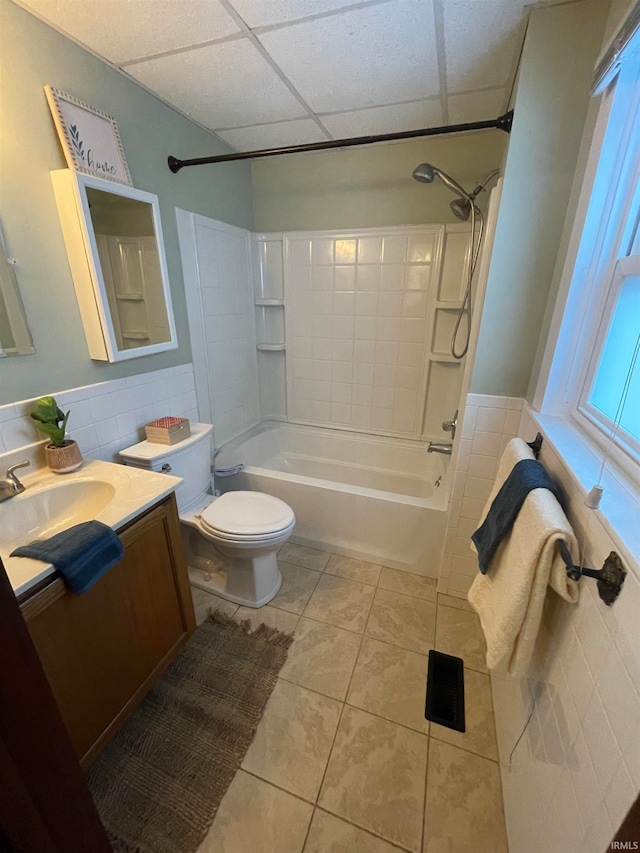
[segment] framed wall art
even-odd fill
[[[85,103],[46,84],[45,92],[69,168],[75,171],[127,185],[133,186],[116,123],[113,117]]]

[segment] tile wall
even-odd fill
[[[520,679],[491,674],[510,853],[545,851],[552,853],[603,853],[640,789],[640,633],[637,626],[640,609],[640,574],[637,564],[629,572],[620,599],[610,608],[599,599],[595,582],[582,579],[579,603],[572,607],[549,590],[534,659],[526,678]],[[539,430],[520,399],[469,394],[463,420],[439,590],[464,598],[478,568],[469,546],[469,536],[476,529],[504,444],[517,434],[529,442]],[[583,507],[584,497],[563,462],[550,445],[544,443],[540,459],[552,476],[561,483],[569,499],[569,518],[584,548],[583,564],[598,567],[616,546],[595,514]],[[519,745],[514,748],[533,708],[533,714]]]
[[[447,345],[456,305],[460,302],[467,235],[445,247],[445,227],[433,227],[360,232],[351,235],[326,233],[285,235],[285,276],[288,414],[290,420],[417,438],[422,436],[428,377],[436,362],[448,365]],[[442,381],[438,388],[457,400],[460,379],[458,365],[449,365],[448,382]],[[449,416],[447,403],[439,408],[440,421]],[[443,437],[439,429],[431,438]],[[442,264],[446,253],[450,263]]]
[[[194,346],[194,360],[199,359],[206,363],[206,380],[209,384],[206,395],[211,401],[216,447],[254,426],[260,419],[258,396],[253,284],[250,257],[250,232],[199,216],[194,216],[201,320],[203,327],[202,345],[198,351]]]
[[[257,349],[258,376],[258,390],[261,420],[287,421],[287,415],[284,284],[283,253],[283,233],[252,235],[252,251],[254,283],[256,331],[257,345],[264,344],[282,348]]]
[[[118,451],[144,439],[144,424],[156,418],[167,415],[186,417],[193,421],[199,421],[192,364],[185,364],[174,367],[53,393],[59,405],[64,411],[71,410],[67,431],[78,443],[85,456],[110,461],[118,461]],[[33,399],[0,406],[0,454],[13,453],[42,440],[42,434],[37,431],[34,422],[29,416],[34,407]]]
[[[478,570],[476,557],[470,546],[470,536],[478,526],[482,510],[491,490],[499,459],[507,442],[518,434],[523,402],[522,398],[468,394],[461,427],[461,440],[456,460],[442,565],[440,574],[439,591],[446,594],[465,597],[473,579]],[[527,440],[535,437],[536,429]]]
[[[636,562],[629,570],[620,598],[609,608],[599,599],[595,581],[581,579],[579,604],[570,606],[549,590],[534,659],[527,677],[519,680],[492,675],[492,682],[508,833],[511,853],[530,853],[537,850],[553,853],[603,853],[640,790],[640,630],[640,568]],[[563,487],[569,499],[569,518],[584,548],[583,564],[599,568],[615,545],[595,513],[584,506],[584,495],[550,443],[543,444],[540,460]],[[525,408],[519,432],[527,441],[538,429]],[[535,708],[520,744],[513,750],[535,702]]]

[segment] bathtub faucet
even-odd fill
[[[451,455],[453,446],[452,443],[442,443],[430,442],[427,450],[430,454],[434,452],[447,455]]]

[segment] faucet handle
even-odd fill
[[[30,460],[25,460],[21,462],[9,467],[6,473],[6,478],[17,482],[17,478],[15,477],[14,472],[19,469],[25,468],[30,466],[31,464]]]
[[[452,438],[455,438],[455,435],[458,423],[458,410],[456,410],[453,419],[450,421],[442,421],[442,427],[443,431],[451,432]]]

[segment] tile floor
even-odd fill
[[[364,562],[289,543],[278,553],[284,584],[270,604],[258,610],[235,606],[201,590],[192,590],[199,623],[214,608],[257,625],[263,622],[295,634],[294,643],[241,767],[228,790],[199,853],[395,853],[400,850],[410,853],[507,853],[490,682],[484,662],[484,642],[477,618],[465,601],[436,593],[435,581]],[[427,652],[433,647],[464,658],[467,729],[465,735],[424,720]]]

